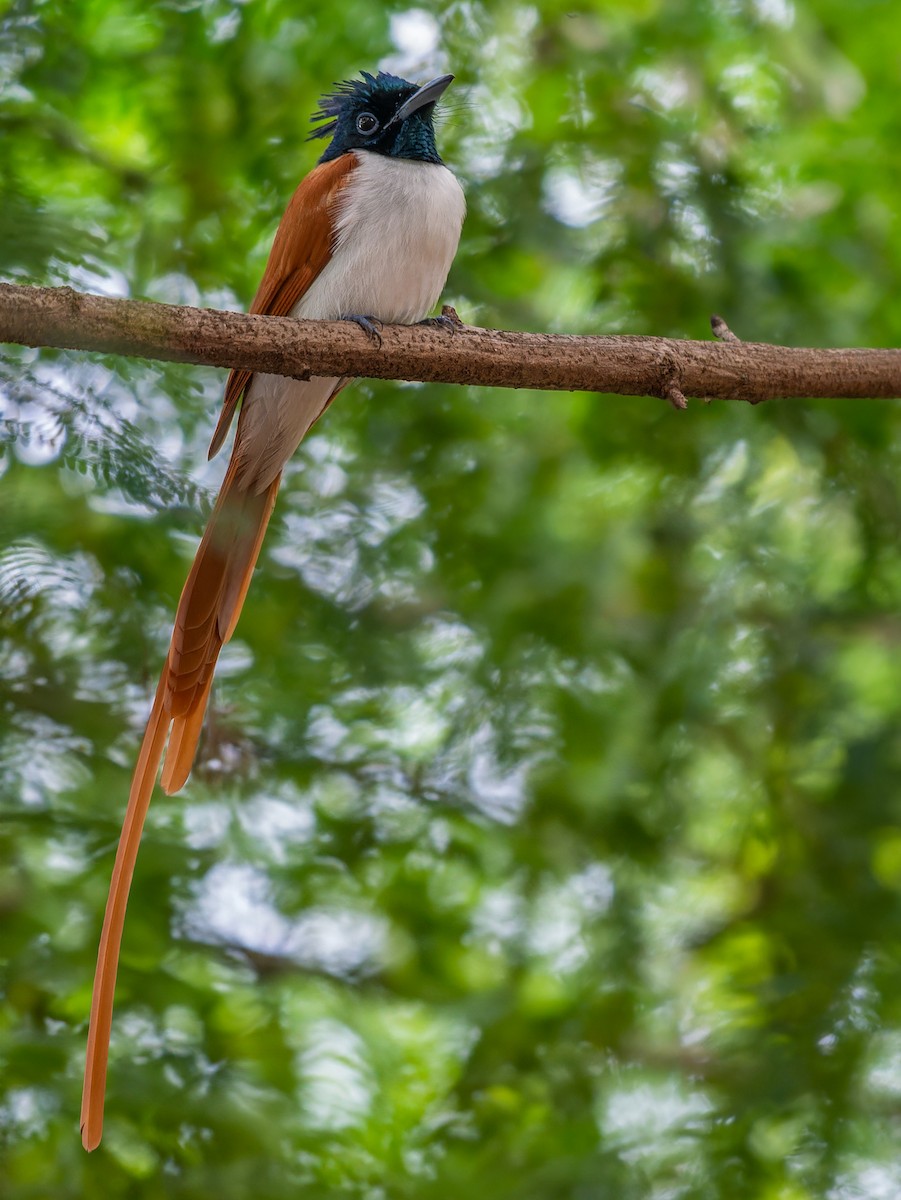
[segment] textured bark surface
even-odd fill
[[[662,397],[681,409],[687,396],[759,402],[780,397],[901,397],[901,350],[791,348],[729,339],[706,342],[639,336],[579,336],[508,332],[459,325],[454,331],[434,326],[384,326],[379,345],[353,323],[301,321],[110,298],[79,293],[69,288],[35,288],[0,283],[0,341],[265,371],[300,378],[316,375],[354,376],[549,390],[578,390]]]

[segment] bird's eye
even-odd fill
[[[365,112],[356,117],[356,128],[359,133],[365,135],[369,135],[374,134],[379,127],[379,122],[373,114]]]

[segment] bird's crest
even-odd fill
[[[309,134],[307,140],[330,137],[335,133],[341,115],[347,107],[359,103],[367,103],[377,94],[384,96],[395,93],[399,104],[416,90],[415,86],[400,77],[381,71],[374,75],[366,71],[361,71],[361,78],[338,82],[333,85],[333,90],[322,95],[319,101],[319,108],[310,118],[311,123],[324,122]]]

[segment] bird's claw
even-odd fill
[[[455,334],[459,328],[463,323],[455,311],[449,305],[445,305],[439,317],[426,317],[425,320],[420,320],[415,324],[422,325],[437,325],[439,329],[442,329],[449,334]]]
[[[360,315],[356,314],[347,314],[342,319],[348,321],[354,322],[364,331],[371,341],[375,342],[380,348],[382,344],[382,338],[379,330],[383,324],[380,320],[371,316]]]

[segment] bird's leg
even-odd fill
[[[345,314],[341,319],[346,321],[350,321],[355,323],[366,333],[370,340],[374,342],[381,348],[382,340],[379,330],[383,325],[383,322],[372,316],[368,316],[356,314]]]

